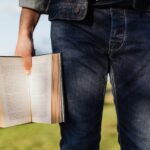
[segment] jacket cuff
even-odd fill
[[[49,5],[51,0],[19,0],[19,6],[22,7],[23,7],[35,10],[39,12],[39,13],[48,14],[49,9]]]

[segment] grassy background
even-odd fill
[[[0,150],[59,150],[59,142],[60,138],[59,127],[58,125],[53,125],[33,124],[25,124],[27,125],[23,125],[2,129],[0,129]],[[107,91],[105,97],[105,104],[103,113],[102,130],[102,140],[100,146],[101,144],[101,150],[119,150],[118,139],[117,140],[116,120],[116,115],[115,108],[113,102],[113,97],[111,91],[111,86],[109,82],[107,86]]]

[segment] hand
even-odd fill
[[[32,62],[32,51],[34,50],[33,41],[31,37],[30,36],[26,36],[22,35],[24,36],[20,36],[18,40],[16,48],[15,53],[16,56],[20,56],[23,57],[23,66],[24,70],[27,75],[31,74]]]
[[[40,13],[31,9],[25,8],[23,7],[21,11],[20,20],[19,30],[17,46],[16,45],[15,55],[23,57],[23,65],[25,72],[25,73],[29,75],[31,73],[32,63],[32,53],[34,49],[33,41],[33,37],[32,36],[35,28],[37,24],[40,17]]]

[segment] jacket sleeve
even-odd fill
[[[51,0],[19,0],[19,5],[20,7],[24,7],[32,9],[44,14],[48,14],[49,8],[49,7]]]

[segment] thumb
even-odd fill
[[[32,56],[26,56],[28,57],[23,57],[23,64],[24,70],[27,75],[31,74],[32,62]]]

